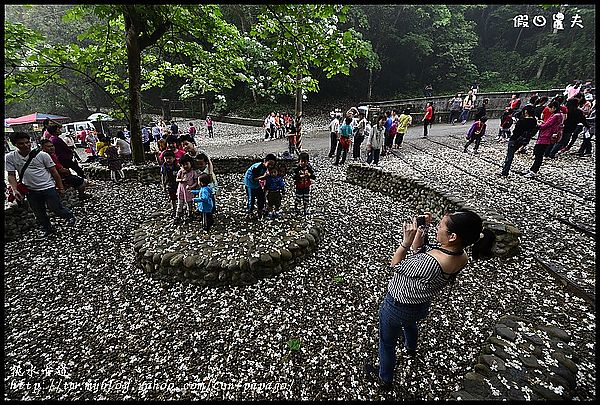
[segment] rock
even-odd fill
[[[227,270],[231,273],[235,272],[240,270],[240,266],[238,261],[235,259],[231,259],[228,264],[227,266]]]
[[[576,378],[575,374],[571,373],[573,372],[567,368],[563,365],[559,363],[559,365],[557,366],[550,366],[548,370],[552,373],[554,373],[562,378],[566,381],[568,382],[570,388],[573,389],[576,387]]]
[[[218,276],[219,275],[215,272],[210,272],[204,276],[203,279],[208,282],[212,282],[217,280]]]
[[[281,255],[282,261],[283,261],[287,262],[292,260],[293,258],[291,251],[285,248],[281,249]]]
[[[491,394],[491,390],[484,377],[477,373],[473,372],[469,372],[464,376],[463,383],[464,390],[475,396],[487,397]]]
[[[269,266],[270,266],[273,264],[273,260],[270,255],[271,254],[261,254],[259,258],[262,265]]]
[[[543,386],[538,383],[532,383],[534,384],[530,384],[530,388],[541,397],[544,399],[551,400],[560,400],[564,398],[562,396],[547,388]]]
[[[474,372],[480,374],[485,377],[489,377],[491,373],[491,372],[490,368],[483,364],[479,363],[474,365]]]
[[[470,393],[464,390],[461,390],[451,393],[451,397],[458,400],[458,399],[463,400],[475,400],[479,399],[479,397],[471,395]]]
[[[170,261],[170,265],[174,267],[180,267],[183,261],[183,254],[179,253],[175,254]]]
[[[239,264],[240,262],[239,266],[242,271],[246,271],[250,270],[249,263],[249,261],[245,258],[241,258]]]
[[[527,367],[539,369],[541,367],[536,357],[528,354],[524,354],[522,353],[518,355],[518,357],[525,366]]]
[[[502,324],[497,324],[495,328],[496,333],[501,337],[512,342],[516,339],[516,335],[514,331],[508,328],[506,325]]]
[[[179,252],[168,252],[163,255],[161,261],[161,266],[167,266],[170,262],[171,258]]]
[[[221,264],[219,260],[217,259],[211,259],[207,265],[206,267],[209,272],[213,271],[214,272],[215,272],[221,269]]]
[[[489,342],[497,346],[499,346],[503,348],[508,348],[513,346],[513,345],[505,340],[498,338],[494,336],[492,336],[488,338],[488,340]]]
[[[251,270],[255,271],[257,269],[259,262],[260,264],[260,259],[255,257],[251,257],[249,260],[249,265]]]
[[[520,327],[519,326],[516,321],[508,317],[504,316],[498,320],[498,323],[501,323],[505,325],[511,329],[516,330]]]
[[[504,361],[498,357],[493,355],[481,355],[479,358],[480,363],[487,365],[490,369],[494,369],[494,368],[498,371],[505,371],[506,367]]]
[[[242,272],[240,275],[242,281],[249,283],[255,282],[256,280],[256,278],[250,273],[246,272]]]
[[[533,344],[536,345],[543,345],[544,343],[542,339],[538,336],[534,334],[524,333],[522,336],[527,340]]]
[[[219,272],[218,279],[221,282],[226,281],[229,277],[228,278],[228,273],[225,271],[223,270]]]
[[[548,327],[544,326],[537,326],[537,329],[544,331],[549,335],[555,337],[568,343],[570,340],[570,336],[563,330],[557,327],[552,326]]]
[[[556,351],[551,353],[551,357],[555,359],[561,364],[563,365],[575,374],[577,374],[578,368],[578,367],[573,361],[569,359],[561,352],[556,352]]]
[[[153,263],[157,264],[161,263],[161,258],[162,258],[160,253],[155,253],[152,259]]]
[[[271,251],[269,254],[271,257],[274,263],[279,263],[281,259],[281,256],[279,252],[275,250],[276,251]]]
[[[199,256],[197,255],[192,255],[184,258],[183,263],[184,267],[188,269],[190,269],[196,266],[196,263]]]
[[[303,238],[300,238],[296,240],[295,243],[303,249],[301,250],[305,250],[309,246],[309,242],[307,239]]]

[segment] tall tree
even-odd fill
[[[318,92],[318,80],[311,74],[311,68],[317,68],[322,71],[329,77],[342,73],[348,76],[350,68],[357,65],[356,59],[366,56],[370,48],[370,44],[362,39],[362,35],[352,28],[344,30],[339,28],[339,22],[344,23],[349,7],[320,4],[290,4],[288,5],[273,5],[265,6],[251,32],[258,40],[271,49],[271,55],[274,62],[270,86],[279,89],[288,94],[295,94],[295,112],[297,123],[301,123],[302,111],[302,102],[305,97],[304,92]],[[301,149],[301,136],[298,142]],[[302,132],[297,128],[299,137]]]

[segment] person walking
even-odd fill
[[[426,138],[428,135],[428,127],[431,123],[433,119],[433,106],[432,102],[427,102],[424,115],[423,118],[423,138]]]
[[[462,109],[463,109],[459,119],[461,122],[461,124],[465,124],[468,119],[469,114],[471,110],[472,109],[476,99],[476,96],[474,95],[472,90],[470,90],[467,95],[463,100]]]
[[[539,121],[539,135],[533,150],[534,154],[534,161],[528,173],[523,176],[527,178],[532,178],[536,177],[542,164],[545,152],[553,142],[554,144],[553,138],[560,136],[564,125],[564,116],[561,111],[559,103],[557,101],[553,101],[548,106],[552,115],[544,122]]]
[[[51,223],[46,211],[47,207],[58,216],[66,220],[69,226],[75,225],[76,218],[72,211],[62,205],[60,196],[64,194],[64,186],[62,180],[50,155],[44,151],[32,150],[31,145],[31,140],[28,134],[23,132],[13,132],[10,137],[11,142],[17,149],[5,155],[5,166],[8,176],[8,181],[18,202],[24,199],[22,192],[27,191],[26,195],[37,222],[42,228],[44,238],[56,233],[56,229]],[[16,172],[20,174],[17,182]]]
[[[512,134],[509,138],[507,146],[507,152],[502,171],[496,174],[497,176],[508,177],[510,168],[511,167],[515,152],[520,148],[528,144],[538,130],[538,126],[536,118],[534,116],[534,106],[525,106],[522,111],[521,117],[516,123]]]
[[[461,94],[459,93],[449,101],[450,106],[449,123],[453,125],[455,125],[456,121],[459,119],[461,112],[463,99]]]
[[[468,132],[467,131],[467,136],[468,142],[465,144],[463,152],[467,154],[468,148],[467,150],[468,146],[475,142],[475,146],[472,154],[479,154],[478,149],[482,138],[485,134],[487,117],[483,116],[477,121],[473,122]]]
[[[429,212],[424,217],[425,225],[417,226],[417,218],[403,224],[403,240],[391,259],[390,268],[394,273],[388,284],[387,291],[379,309],[379,364],[365,363],[364,370],[368,379],[378,381],[380,389],[387,390],[392,389],[394,369],[396,364],[396,347],[402,334],[404,347],[408,356],[417,357],[418,329],[418,322],[427,317],[432,302],[447,285],[455,283],[457,277],[469,262],[469,257],[465,249],[471,247],[471,258],[475,260],[491,258],[495,236],[492,231],[483,227],[483,222],[479,215],[469,210],[445,214],[437,226],[436,235],[437,246],[431,246],[428,242],[426,227],[431,224],[432,216]],[[414,253],[409,256],[411,249]]]
[[[365,134],[367,133],[367,126],[368,122],[365,116],[364,112],[360,111],[358,115],[359,115],[358,125],[356,131],[354,135],[353,146],[353,161],[361,161],[361,152],[360,147],[365,138]]]
[[[564,124],[563,136],[553,145],[548,157],[552,159],[556,157],[557,153],[561,152],[562,153],[568,150],[568,145],[572,135],[574,135],[578,124],[583,125],[588,131],[590,127],[583,112],[578,108],[579,100],[574,97],[566,101],[567,111],[568,110]]]

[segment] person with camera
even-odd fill
[[[387,292],[379,311],[379,365],[365,364],[364,368],[368,378],[378,380],[381,389],[391,389],[396,359],[396,344],[402,333],[404,337],[404,346],[409,356],[414,357],[417,351],[418,331],[417,322],[427,317],[431,303],[446,286],[454,283],[459,273],[470,260],[465,248],[470,247],[472,259],[490,258],[495,236],[491,230],[483,228],[482,219],[474,212],[465,210],[444,215],[437,227],[436,238],[438,245],[433,247],[429,245],[426,228],[432,222],[432,215],[427,213],[403,224],[403,241],[393,255],[390,266],[394,273],[388,285]]]

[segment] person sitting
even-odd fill
[[[45,152],[49,154],[52,160],[55,164],[58,172],[65,186],[72,186],[78,193],[79,200],[84,200],[89,198],[92,196],[85,193],[86,188],[89,184],[88,180],[72,174],[70,170],[64,167],[63,167],[55,153],[55,147],[49,139],[42,139],[40,142],[41,149]]]

